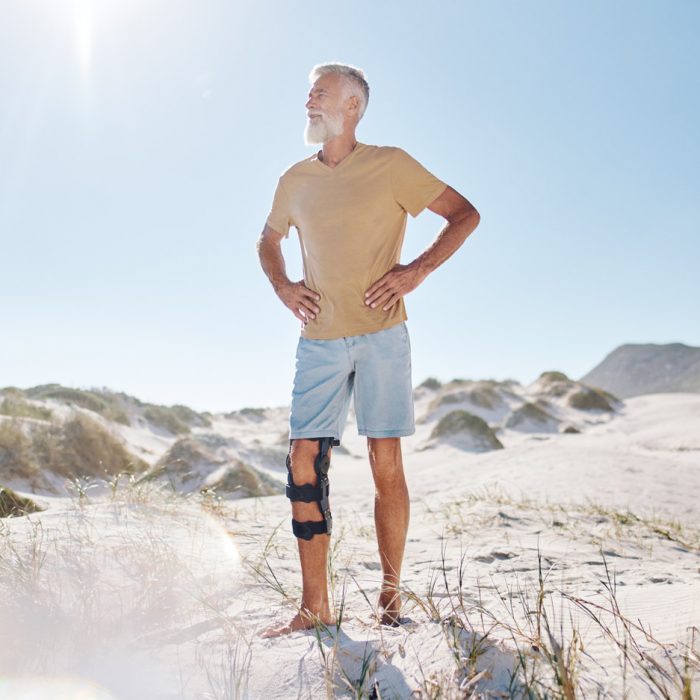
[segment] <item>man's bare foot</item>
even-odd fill
[[[272,638],[282,636],[297,631],[312,629],[317,626],[323,626],[334,625],[335,622],[328,613],[322,617],[305,610],[300,610],[288,624],[277,627],[271,627],[262,632],[260,636],[263,638]]]
[[[379,598],[379,608],[382,611],[379,618],[380,623],[384,625],[395,627],[400,625],[400,620],[401,598],[400,593],[395,589],[383,589]]]

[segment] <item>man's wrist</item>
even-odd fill
[[[408,267],[410,269],[418,275],[420,282],[424,280],[432,270],[426,259],[421,255],[409,264]]]
[[[281,277],[270,278],[270,281],[276,294],[280,294],[281,291],[292,283],[286,276]]]

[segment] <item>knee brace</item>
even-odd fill
[[[329,503],[329,486],[328,473],[330,465],[330,447],[340,445],[339,440],[328,437],[310,438],[319,442],[319,452],[314,461],[314,468],[317,478],[317,486],[309,484],[296,485],[293,480],[291,465],[291,439],[290,443],[290,453],[287,457],[286,464],[288,471],[288,480],[286,488],[286,495],[291,501],[316,502],[324,519],[320,521],[310,521],[302,522],[292,519],[292,529],[295,536],[302,539],[309,540],[316,534],[331,534],[332,526],[332,518]]]

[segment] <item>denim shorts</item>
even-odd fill
[[[411,355],[409,333],[404,321],[394,326],[374,333],[327,340],[317,340],[300,337],[296,355],[296,368],[290,417],[290,439],[330,437],[340,440],[346,423],[352,393],[359,435],[378,438],[408,436],[415,432],[411,374]]]

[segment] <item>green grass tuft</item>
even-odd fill
[[[145,462],[131,454],[118,439],[99,424],[82,413],[76,413],[64,421],[48,424],[23,424],[16,419],[0,422],[0,469],[7,478],[25,481],[37,488],[46,488],[53,490],[52,476],[73,479],[143,471],[147,466]]]
[[[182,413],[174,409],[174,407],[168,407],[148,404],[143,412],[144,418],[154,425],[164,429],[174,435],[188,434],[192,431],[182,417]]]
[[[38,512],[42,510],[35,502],[28,498],[21,496],[10,489],[0,485],[0,518],[22,516],[31,513]]]
[[[78,406],[94,412],[109,420],[130,426],[130,420],[122,405],[121,401],[118,396],[110,393],[93,390],[76,389],[62,386],[58,384],[47,384],[30,388],[24,392],[27,398],[42,400],[49,399],[72,406]]]
[[[463,410],[457,410],[449,413],[442,417],[431,433],[431,439],[466,435],[480,439],[484,444],[492,449],[501,449],[503,446],[487,423],[481,418]]]
[[[17,398],[13,396],[5,396],[0,406],[0,414],[15,417],[23,417],[44,420],[50,420],[53,412],[49,409],[29,402],[21,398]]]

